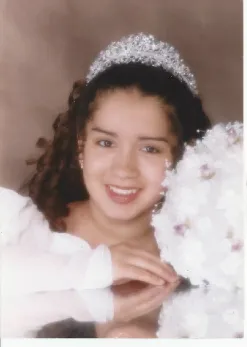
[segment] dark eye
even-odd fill
[[[101,140],[97,142],[99,146],[104,147],[112,147],[112,142],[108,140]]]
[[[143,150],[148,153],[158,153],[161,152],[157,149],[151,146],[145,146]]]

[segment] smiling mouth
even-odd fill
[[[136,188],[122,188],[110,185],[109,184],[109,189],[115,193],[124,195],[134,194],[139,190]]]
[[[121,204],[127,204],[135,200],[139,194],[140,190],[139,188],[128,188],[118,187],[111,185],[106,185],[106,191],[109,197],[115,202]]]

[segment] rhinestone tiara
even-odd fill
[[[86,82],[89,83],[92,79],[112,65],[123,64],[127,64],[133,62],[139,62],[145,65],[160,66],[173,75],[177,77],[180,81],[185,82],[192,92],[194,94],[198,94],[197,84],[194,76],[189,67],[184,62],[176,48],[166,42],[159,41],[152,35],[147,35],[143,33],[139,33],[124,37],[118,41],[111,43],[105,50],[101,51],[92,64],[86,77]]]

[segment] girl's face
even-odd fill
[[[87,125],[83,157],[83,171],[84,179],[92,204],[106,217],[118,221],[130,221],[151,212],[155,203],[160,200],[161,184],[165,176],[165,165],[166,161],[172,162],[172,149],[177,143],[176,137],[170,130],[170,124],[165,106],[155,97],[141,95],[137,90],[119,90],[105,93],[97,99],[96,107],[92,118]]]

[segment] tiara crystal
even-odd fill
[[[176,48],[166,42],[159,41],[152,35],[147,35],[143,33],[139,33],[124,37],[118,41],[111,43],[105,50],[101,51],[90,67],[86,78],[86,82],[89,83],[92,79],[105,70],[113,65],[126,64],[133,62],[139,62],[145,65],[154,66],[160,66],[173,75],[177,77],[180,81],[185,82],[192,92],[194,94],[198,94],[197,86],[195,78],[189,67],[184,62]]]

